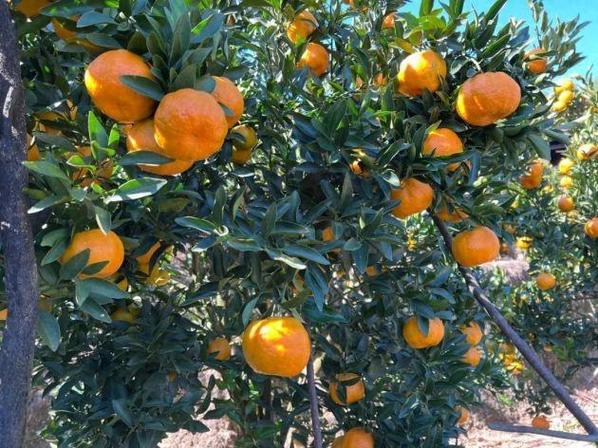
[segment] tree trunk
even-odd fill
[[[23,190],[26,185],[28,175],[22,163],[25,155],[26,129],[23,87],[20,74],[18,49],[15,30],[8,4],[5,0],[0,0],[0,189],[0,240],[4,263],[4,280],[8,305],[8,316],[0,350],[0,448],[18,448],[22,446],[25,428],[27,406],[31,380],[31,372],[34,349],[38,297],[37,272],[31,229],[27,213],[27,206]]]

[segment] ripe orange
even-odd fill
[[[209,342],[208,349],[208,354],[216,354],[214,359],[221,361],[225,361],[231,359],[231,349],[229,341],[224,337],[220,337],[213,339]]]
[[[134,315],[126,309],[124,308],[118,308],[110,316],[113,321],[120,321],[127,322],[131,324],[135,323],[136,319]]]
[[[394,12],[390,12],[383,18],[382,25],[382,29],[393,29],[395,24],[396,17],[396,13]]]
[[[331,446],[331,448],[342,448],[343,436],[342,436],[335,438]]]
[[[429,324],[428,335],[424,334],[420,328],[416,317],[412,316],[406,321],[403,327],[403,335],[406,342],[411,348],[420,349],[426,348],[438,345],[444,337],[444,323],[438,318],[429,319]]]
[[[287,29],[287,36],[292,43],[296,44],[306,40],[318,27],[318,22],[311,12],[304,10],[297,14]]]
[[[457,263],[465,267],[471,267],[480,265],[493,260],[498,256],[500,248],[500,243],[498,238],[492,230],[484,226],[478,226],[471,230],[464,231],[456,235],[452,242],[452,253]]]
[[[149,265],[151,262],[153,256],[156,252],[161,246],[160,242],[156,242],[143,254],[136,257],[136,259],[138,266],[138,270],[139,270],[148,274],[149,272]]]
[[[578,159],[583,161],[595,158],[598,154],[598,145],[588,143],[580,146],[576,153]]]
[[[456,223],[468,218],[469,216],[463,210],[453,207],[450,212],[448,206],[444,201],[436,213],[437,217],[446,222]]]
[[[478,74],[466,81],[459,90],[456,105],[456,110],[459,116],[470,125],[479,126],[486,126],[494,123],[500,119],[507,117],[518,109],[521,99],[521,89],[515,80],[507,74],[502,72],[488,72]]]
[[[392,212],[395,216],[402,219],[421,212],[428,208],[432,203],[434,196],[434,191],[429,185],[414,178],[408,178],[403,180],[398,189],[391,190],[391,199],[400,201],[399,205],[394,208]]]
[[[341,448],[374,448],[374,438],[372,434],[363,428],[353,428],[345,433],[345,434],[342,438]]]
[[[460,329],[462,333],[466,336],[466,340],[470,345],[474,346],[480,343],[483,337],[483,333],[481,328],[477,322],[472,321],[466,326],[461,326]]]
[[[422,51],[414,53],[408,56],[401,62],[396,80],[397,80],[399,93],[409,96],[417,96],[422,94],[426,90],[434,92],[440,87],[442,80],[446,77],[447,69],[444,59],[437,53],[431,50]]]
[[[100,229],[93,229],[91,230],[78,232],[73,237],[69,245],[60,259],[61,263],[66,263],[73,257],[84,250],[89,249],[88,265],[108,261],[98,272],[90,276],[95,277],[106,278],[116,273],[121,266],[124,260],[124,247],[122,242],[118,235],[110,230],[106,236]]]
[[[336,381],[331,382],[329,386],[329,393],[332,400],[339,405],[349,405],[362,400],[365,396],[365,387],[360,375],[353,373],[344,373],[336,375]],[[340,399],[338,392],[339,382],[341,387],[344,387],[345,400]]]
[[[5,321],[7,319],[8,315],[8,309],[6,308],[2,310],[0,310],[0,321]]]
[[[554,275],[549,272],[542,272],[537,275],[535,280],[538,288],[544,291],[551,289],[556,285],[556,279]]]
[[[307,45],[297,65],[300,68],[307,68],[316,76],[321,76],[329,70],[329,54],[326,48],[317,43],[311,42],[307,44]]]
[[[22,0],[16,5],[15,10],[19,12],[28,18],[32,18],[39,15],[42,9],[51,3],[51,0]]]
[[[370,177],[369,176],[369,172],[361,160],[355,160],[351,162],[350,166],[349,166],[354,175],[361,177],[366,178]]]
[[[150,116],[154,110],[156,104],[154,100],[142,95],[123,83],[121,77],[127,75],[141,76],[155,81],[149,66],[143,58],[127,50],[120,49],[107,51],[94,59],[86,69],[84,79],[85,85],[93,103],[101,112],[116,121],[124,123],[136,122]]]
[[[326,242],[330,242],[335,240],[334,230],[333,230],[332,226],[328,226],[322,230],[322,241]]]
[[[568,158],[564,158],[559,162],[558,166],[558,170],[560,174],[565,175],[570,174],[571,171],[575,163],[574,161]]]
[[[422,150],[422,154],[428,156],[433,154],[434,157],[444,157],[449,156],[463,152],[464,147],[461,139],[455,132],[448,128],[439,128],[430,132],[423,143]],[[449,171],[454,171],[459,167],[459,163],[453,163],[448,166]]]
[[[543,415],[540,415],[533,418],[531,423],[534,428],[545,429],[549,429],[550,427],[550,423],[547,417]]]
[[[152,117],[148,119],[138,122],[133,125],[128,129],[126,141],[127,151],[132,152],[141,150],[150,151],[163,155],[165,155],[156,142],[154,136],[154,121]],[[142,164],[138,167],[143,171],[159,175],[170,176],[174,176],[186,171],[191,168],[194,162],[185,160],[175,160],[161,165],[152,165]]]
[[[242,338],[242,347],[245,358],[250,367],[256,372],[266,375],[272,375],[284,377],[293,377],[299,374],[306,366],[310,357],[311,349],[311,344],[309,336],[302,323],[294,317],[271,317],[251,322],[246,328]]]
[[[569,196],[563,195],[559,198],[558,203],[558,208],[563,212],[569,212],[575,209],[575,204],[573,198]]]
[[[541,185],[543,178],[544,163],[539,159],[532,162],[529,166],[528,172],[520,177],[520,183],[524,189],[530,190],[537,188]]]
[[[217,101],[228,109],[232,115],[228,115],[225,113],[227,123],[229,128],[233,127],[239,120],[244,110],[244,99],[241,93],[233,81],[225,77],[217,77],[213,77],[215,83],[215,87],[211,94]]]
[[[459,413],[459,418],[457,422],[457,425],[462,427],[466,424],[470,417],[470,411],[467,409],[461,406],[456,406],[455,411]]]
[[[594,239],[598,238],[598,217],[593,217],[585,223],[584,228],[584,230],[587,236],[593,239]]]
[[[257,136],[255,131],[251,126],[245,125],[239,125],[232,129],[232,133],[242,137],[245,141],[241,142],[233,139],[233,146],[232,159],[233,163],[241,165],[246,163],[251,156],[252,150],[257,143]]]
[[[221,149],[228,131],[228,125],[224,111],[212,95],[205,92],[189,89],[181,89],[164,96],[157,109],[154,117],[155,139],[159,146],[167,156],[177,160],[196,161],[206,159]]]
[[[545,52],[544,48],[535,48],[525,54],[525,60],[528,61],[526,65],[529,71],[535,74],[540,74],[545,72],[547,67],[547,62],[546,58],[535,56],[536,54]]]
[[[27,150],[26,155],[26,160],[29,161],[38,161],[42,159],[42,157],[38,147],[36,144],[32,144]]]
[[[478,348],[476,347],[470,347],[466,353],[464,355],[462,359],[463,362],[469,364],[473,367],[477,367],[479,364],[481,360],[481,354]]]

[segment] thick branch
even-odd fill
[[[320,420],[315,378],[313,362],[313,358],[310,357],[307,367],[308,391],[310,403],[312,425],[314,440],[314,448],[322,448],[323,446],[322,434]]]
[[[27,213],[27,206],[23,191],[27,181],[27,173],[22,164],[25,154],[26,134],[24,94],[19,65],[19,57],[15,31],[7,1],[0,0],[0,229],[1,247],[4,257],[5,284],[8,301],[8,316],[0,350],[0,433],[0,448],[14,448],[22,446],[25,427],[27,406],[31,380],[31,372],[34,349],[38,294],[36,265],[30,225]]]
[[[501,330],[517,348],[529,364],[540,376],[547,384],[560,400],[575,417],[588,433],[593,435],[598,433],[596,426],[572,398],[568,392],[549,369],[545,366],[533,348],[524,341],[487,297],[479,285],[476,279],[469,270],[460,266],[459,269],[465,280],[469,290],[476,300],[486,311]],[[452,239],[443,221],[432,214],[432,217],[444,240],[444,242],[449,252],[451,251]]]
[[[592,435],[578,434],[559,431],[542,429],[538,428],[500,423],[491,423],[487,426],[493,430],[504,432],[525,433],[570,440],[593,442],[598,442],[598,434]]]

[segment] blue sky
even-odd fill
[[[590,65],[594,65],[594,73],[598,62],[598,0],[544,0],[544,6],[550,18],[559,18],[563,20],[570,20],[579,14],[582,21],[590,22],[582,31],[582,38],[578,44],[578,51],[587,58],[572,69],[571,74],[577,73],[585,74]],[[531,26],[533,19],[529,9],[527,0],[508,0],[500,14],[500,21],[504,23],[512,16],[527,20]],[[495,0],[466,0],[464,11],[475,9],[479,11],[485,11]],[[415,12],[419,11],[420,0],[413,0],[404,8],[410,11]],[[436,0],[435,5],[440,3]]]

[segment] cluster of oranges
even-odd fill
[[[551,111],[558,113],[562,112],[568,108],[573,101],[575,97],[575,87],[574,83],[570,80],[564,80],[562,83],[554,88],[554,97],[555,101],[552,106]]]

